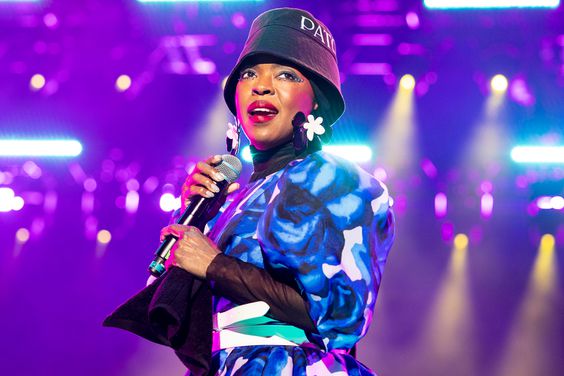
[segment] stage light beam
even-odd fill
[[[500,358],[499,370],[493,374],[506,375],[537,374],[549,374],[551,369],[549,358],[550,350],[554,343],[547,340],[553,338],[557,341],[561,339],[555,332],[554,328],[558,326],[562,319],[558,304],[560,290],[558,286],[557,263],[555,248],[555,237],[551,234],[544,234],[541,238],[538,246],[536,258],[530,274],[528,285],[520,306],[517,311],[508,336],[504,352]]]

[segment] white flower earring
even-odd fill
[[[226,142],[227,150],[231,155],[235,155],[239,152],[240,141],[241,125],[237,118],[235,118],[235,125],[228,121],[228,129],[226,133]]]
[[[316,135],[321,135],[325,133],[325,129],[322,124],[323,122],[323,117],[319,117],[315,118],[314,116],[310,114],[307,118],[307,122],[303,123],[303,128],[306,129],[307,133],[307,139],[312,142],[315,136]]]

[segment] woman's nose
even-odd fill
[[[267,78],[259,78],[261,79],[257,80],[256,84],[253,88],[253,94],[258,95],[266,95],[273,94],[274,90],[272,85],[272,81]]]

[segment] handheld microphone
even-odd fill
[[[189,205],[177,222],[178,224],[197,227],[202,230],[206,223],[216,214],[220,207],[227,192],[227,187],[238,178],[242,170],[242,162],[236,157],[230,154],[222,155],[222,161],[214,168],[223,175],[225,179],[216,183],[220,190],[214,197],[210,198],[199,196],[193,196]],[[165,263],[169,256],[172,248],[179,239],[173,235],[168,235],[157,250],[155,256],[148,269],[152,276],[158,277],[166,271]]]

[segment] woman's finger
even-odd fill
[[[161,231],[161,242],[167,235],[172,235],[180,239],[184,238],[184,233],[189,231],[190,227],[178,224],[173,224],[163,228]]]
[[[216,193],[218,193],[220,189],[219,188],[215,183],[215,181],[209,178],[208,177],[198,173],[197,173],[193,175],[193,180],[199,184],[205,187],[210,191]]]
[[[190,191],[191,195],[201,195],[199,196],[210,198],[214,196],[215,194],[204,187],[199,185],[194,185],[190,187]]]
[[[222,161],[222,159],[221,155],[213,155],[215,156],[211,156],[205,160],[206,163],[210,165],[214,166],[218,164]]]
[[[236,191],[240,188],[240,184],[238,183],[231,183],[228,187],[227,193],[230,194]]]
[[[199,172],[205,175],[206,175],[217,182],[219,182],[225,179],[224,175],[208,164],[204,162],[199,162],[196,166]]]

